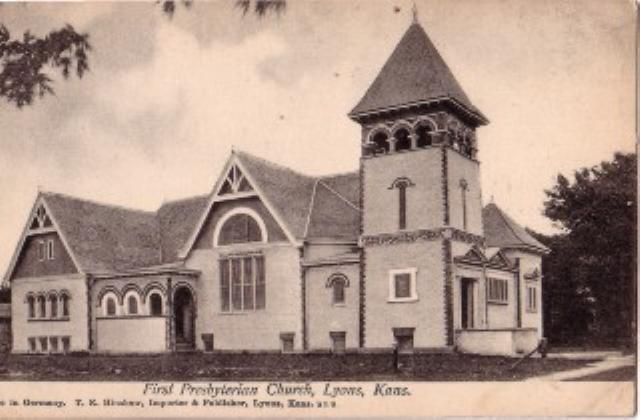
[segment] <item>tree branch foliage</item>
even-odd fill
[[[637,209],[637,160],[635,154],[616,153],[612,161],[589,168],[583,168],[575,172],[573,182],[562,175],[558,175],[556,185],[546,192],[546,197],[544,214],[565,230],[562,234],[549,237],[537,236],[551,248],[551,254],[544,259],[545,293],[550,294],[545,301],[545,317],[547,331],[558,336],[577,334],[608,338],[633,337],[635,329],[635,303],[636,277],[635,273],[637,233],[636,215]]]
[[[275,13],[276,15],[280,15],[286,11],[286,0],[236,0],[236,7],[242,11],[242,15],[245,16],[253,10],[256,16],[263,17],[270,13]]]
[[[0,95],[10,102],[21,108],[32,103],[35,97],[42,97],[48,94],[54,94],[53,81],[47,73],[47,69],[59,69],[62,75],[66,80],[74,72],[80,79],[89,70],[88,53],[91,49],[87,34],[79,34],[71,25],[67,25],[61,29],[53,31],[42,38],[35,37],[28,31],[24,33],[22,39],[12,39],[9,31],[4,25],[0,25],[0,64],[2,68],[0,75]]]

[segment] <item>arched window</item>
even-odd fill
[[[267,232],[266,227],[259,214],[250,208],[240,207],[232,210],[224,215],[216,227],[214,234],[214,242],[215,246],[222,246],[246,243],[267,242]]]
[[[115,316],[116,314],[116,301],[114,297],[110,296],[106,298],[106,315],[111,316]]]
[[[35,318],[35,298],[33,295],[29,295],[27,298],[28,310],[28,317],[31,318]]]
[[[58,316],[58,299],[56,295],[52,294],[50,296],[49,294],[50,310],[50,317],[53,318],[57,318]]]
[[[401,230],[406,229],[407,202],[406,193],[406,188],[415,185],[407,178],[403,177],[395,180],[390,188],[391,189],[398,189],[399,198],[398,205],[398,228]]]
[[[116,316],[118,313],[117,303],[118,301],[118,297],[116,293],[112,291],[110,291],[103,294],[101,302],[103,316]]]
[[[64,293],[61,293],[59,300],[61,308],[61,314],[64,318],[69,316],[69,298],[68,294]]]
[[[402,128],[395,131],[394,136],[396,140],[395,149],[396,151],[407,150],[411,150],[411,140],[409,136],[409,132],[406,128]]]
[[[138,302],[135,296],[131,295],[128,297],[127,304],[128,314],[133,315],[138,314]]]
[[[162,296],[159,292],[154,292],[149,295],[149,311],[150,315],[155,316],[161,316],[163,312],[163,307]]]
[[[371,141],[374,145],[375,149],[375,153],[388,153],[390,149],[389,143],[387,134],[383,132],[378,132],[372,137]]]
[[[417,147],[420,148],[431,146],[433,143],[432,137],[433,131],[431,124],[427,123],[422,123],[416,128],[415,133],[417,137]]]
[[[333,282],[333,303],[336,304],[344,304],[345,300],[345,283],[343,279],[338,279]]]
[[[348,278],[343,274],[337,273],[331,275],[327,281],[327,287],[331,288],[332,294],[332,303],[334,304],[341,305],[345,303],[345,295],[346,297],[345,289],[349,284]]]
[[[39,311],[38,315],[41,319],[46,317],[46,300],[44,296],[40,295],[37,299],[38,305],[38,311]]]

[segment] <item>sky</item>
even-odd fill
[[[360,127],[346,116],[369,86],[411,22],[413,1],[290,0],[285,13],[279,17],[242,16],[232,0],[209,2],[196,0],[190,9],[179,7],[173,19],[165,17],[156,3],[4,3],[0,9],[0,20],[15,37],[28,30],[39,36],[68,23],[91,37],[90,71],[83,79],[55,80],[56,93],[20,110],[0,98],[0,272],[7,266],[39,189],[134,208],[155,210],[165,201],[210,192],[233,146],[313,176],[356,170],[360,151]],[[558,173],[569,175],[576,169],[611,159],[615,151],[634,151],[635,35],[633,2],[626,0],[537,0],[415,0],[419,20],[475,106],[492,121],[477,131],[484,202],[492,200],[520,223],[547,234],[555,231],[543,214],[544,190],[552,187]]]

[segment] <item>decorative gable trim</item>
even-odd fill
[[[477,265],[481,265],[485,264],[489,261],[484,254],[480,248],[474,245],[463,256],[454,258],[455,262],[463,262],[469,264]]]
[[[231,155],[227,161],[223,169],[222,174],[217,180],[212,193],[196,226],[184,247],[178,254],[178,259],[185,259],[193,247],[198,235],[202,229],[213,206],[216,202],[225,201],[252,196],[257,196],[265,206],[276,221],[289,241],[296,246],[301,246],[292,233],[279,214],[242,163],[236,154],[232,151]],[[238,168],[241,172],[243,176],[248,182],[253,191],[244,192],[240,191],[234,194],[220,194],[224,184],[228,179],[228,175],[233,167]]]
[[[20,238],[15,249],[4,277],[3,282],[9,282],[14,273],[20,255],[22,251],[27,238],[37,234],[56,232],[75,266],[76,269],[79,274],[85,274],[66,238],[64,233],[57,222],[55,217],[48,206],[44,195],[39,193],[31,209]],[[52,225],[47,227],[43,222],[39,227],[32,229],[34,219],[38,219],[44,222],[44,216],[36,214],[39,208],[44,208],[47,217]]]
[[[502,250],[499,250],[494,256],[490,258],[489,262],[489,266],[502,269],[508,270],[512,270],[515,268],[514,265],[506,255],[504,254]]]

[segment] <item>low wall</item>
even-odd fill
[[[456,330],[456,346],[459,351],[465,353],[471,353],[485,355],[499,355],[514,356],[518,354],[528,353],[536,347],[538,342],[538,336],[537,329],[533,328],[527,328],[523,329],[504,329],[486,330],[482,329],[460,330]]]
[[[101,318],[97,319],[96,328],[96,335],[97,339],[96,348],[98,352],[131,353],[140,352],[163,352],[167,350],[166,337],[166,321],[165,317],[132,317],[130,318]]]

